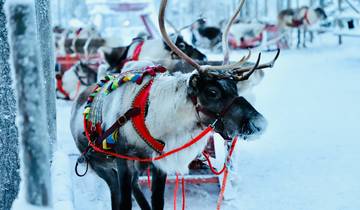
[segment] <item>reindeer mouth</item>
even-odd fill
[[[225,140],[230,140],[236,136],[237,136],[242,139],[247,140],[251,140],[256,138],[261,135],[264,131],[266,126],[266,120],[262,119],[259,119],[255,120],[244,120],[237,129],[231,129],[231,126],[227,125],[219,125],[218,129],[219,128],[220,128],[218,132]]]
[[[266,125],[267,124],[265,119],[264,118],[260,118],[260,119],[253,120],[249,120],[246,122],[241,124],[240,129],[238,136],[243,139],[246,140],[250,140],[254,139],[259,136],[264,132]]]

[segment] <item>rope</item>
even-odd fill
[[[87,122],[85,117],[84,119],[84,126],[85,134],[88,140],[89,146],[91,146],[94,150],[94,151],[108,155],[118,158],[128,160],[130,160],[142,162],[151,162],[162,159],[173,154],[178,152],[191,146],[199,141],[206,135],[210,132],[214,130],[213,129],[212,125],[210,125],[197,136],[188,142],[183,145],[179,147],[164,153],[158,156],[151,158],[140,158],[132,156],[124,155],[109,151],[104,150],[96,146],[91,140],[90,136],[89,131],[87,128]]]
[[[186,199],[185,192],[185,180],[183,175],[182,177],[182,210],[185,210],[185,197]]]
[[[176,174],[175,184],[174,191],[174,210],[176,210],[177,206],[177,194],[179,186],[179,176],[177,172]],[[183,175],[181,179],[182,195],[182,210],[185,210],[185,180]]]
[[[216,171],[211,163],[209,155],[204,151],[203,154],[209,165],[211,171],[216,175],[221,175],[223,172],[224,174],[220,192],[217,203],[217,210],[221,210],[220,209],[223,199],[224,195],[227,181],[228,173],[228,168],[230,164],[231,158],[232,155],[235,148],[236,142],[237,144],[238,137],[235,137],[232,142],[231,145],[229,152],[227,156],[224,164],[222,169],[220,171]]]
[[[216,171],[213,166],[212,164],[208,153],[204,151],[203,154],[203,155],[207,161],[210,169],[213,174],[217,175],[221,175],[224,171],[226,166],[224,165],[226,164],[224,164],[222,169],[220,171]]]
[[[88,171],[89,164],[86,160],[86,169],[85,170],[81,175],[78,170],[78,166],[80,162],[78,161],[76,161],[75,170],[75,172],[78,177],[82,177],[86,175]]]
[[[149,189],[151,192],[151,185],[150,174],[151,176],[150,165],[147,170],[147,180]]]
[[[228,173],[228,168],[225,168],[224,172],[224,176],[223,178],[221,190],[219,195],[217,203],[217,207],[216,210],[220,210],[221,205],[223,200],[225,189],[227,181]]]
[[[179,180],[178,174],[176,172],[176,177],[175,181],[174,192],[173,199],[174,197],[174,210],[176,210],[177,206],[177,195]]]

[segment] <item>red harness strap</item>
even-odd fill
[[[311,25],[311,24],[308,18],[308,10],[309,12],[308,8],[305,12],[304,17],[305,22],[309,25]]]
[[[68,92],[63,88],[62,81],[62,76],[58,74],[57,76],[56,74],[56,78],[57,82],[56,81],[57,86],[57,90],[66,97],[65,98],[65,99],[69,99],[70,101],[70,96]]]
[[[140,41],[140,43],[135,47],[132,58],[131,59],[132,61],[136,61],[139,60],[139,56],[141,52],[143,44],[144,44],[144,41]]]
[[[145,124],[145,119],[146,107],[147,109],[149,95],[153,80],[150,80],[139,92],[135,98],[132,105],[133,108],[140,108],[140,114],[133,117],[131,119],[133,126],[141,138],[153,149],[158,153],[161,154],[165,146],[165,144],[161,141],[154,138],[150,133],[146,125]]]
[[[140,54],[142,49],[142,47],[144,43],[143,39],[142,41],[139,42],[135,48],[132,56],[120,62],[120,64],[115,67],[118,69],[122,69],[125,64],[130,61],[138,61],[139,59]],[[135,42],[134,40],[134,42],[129,45],[131,45]]]
[[[78,95],[80,90],[81,83],[82,82],[78,81],[76,87],[76,92],[74,98],[71,98],[69,93],[65,90],[63,86],[62,77],[61,75],[57,75],[56,78],[57,82],[56,83],[57,89],[60,93],[64,95],[64,99],[67,100],[72,100],[76,98],[77,98]]]

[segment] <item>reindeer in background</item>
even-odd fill
[[[74,65],[69,69],[64,72],[58,72],[56,75],[56,82],[57,98],[68,100],[73,100],[83,91],[92,84],[96,83],[97,79],[97,64],[92,64],[88,62],[80,60]]]
[[[196,46],[199,46],[207,48],[213,50],[217,48],[221,42],[222,33],[220,28],[215,26],[207,26],[206,23],[206,19],[202,18],[199,18],[194,24],[193,23],[191,28],[192,38],[192,44]]]
[[[213,129],[227,139],[237,136],[247,139],[256,137],[262,133],[266,126],[266,120],[243,96],[239,95],[239,90],[248,88],[253,83],[249,82],[256,75],[262,77],[262,69],[272,66],[278,54],[272,62],[260,65],[260,53],[255,64],[249,66],[244,64],[250,57],[250,53],[235,63],[228,64],[227,36],[231,25],[240,11],[244,1],[242,1],[233,17],[229,22],[223,36],[224,56],[224,65],[219,66],[201,65],[184,53],[172,40],[168,35],[164,25],[164,17],[167,0],[162,0],[159,15],[159,24],[162,36],[167,45],[177,56],[183,59],[193,67],[194,71],[187,73],[181,73],[181,68],[175,73],[166,73],[143,77],[141,83],[127,83],[121,87],[121,91],[114,91],[105,97],[101,94],[112,85],[105,83],[97,88],[100,94],[92,97],[90,106],[86,101],[95,86],[90,87],[82,93],[73,106],[71,121],[71,130],[76,144],[81,152],[85,151],[89,143],[87,138],[83,134],[86,127],[83,122],[83,111],[85,107],[93,110],[97,117],[103,118],[99,126],[106,132],[118,119],[134,107],[134,102],[145,88],[148,92],[148,97],[142,123],[147,127],[149,134],[163,146],[164,151],[170,151],[183,145],[203,131],[203,127],[213,123]],[[166,174],[179,173],[183,174],[188,172],[188,165],[206,147],[207,141],[199,141],[192,146],[159,160],[148,163],[138,161],[115,158],[93,150],[88,150],[84,155],[92,168],[100,177],[104,179],[110,188],[112,204],[112,210],[132,209],[131,195],[133,194],[141,209],[146,210],[162,210],[164,206],[164,195]],[[113,149],[116,154],[128,155],[137,158],[153,158],[159,155],[158,151],[144,141],[143,137],[136,128],[136,123],[126,123],[126,120],[133,120],[134,116],[125,114],[124,123],[117,130],[120,140],[115,142]],[[151,207],[142,193],[137,182],[139,173],[149,164],[153,165]],[[142,62],[138,62],[137,69],[143,69]],[[145,67],[151,69],[164,68],[162,67]],[[121,75],[124,79],[126,74]],[[89,118],[95,117],[90,114]]]
[[[67,29],[59,26],[55,26],[53,30],[55,37],[55,41],[56,51],[58,55],[74,54],[75,53],[84,54],[88,53],[93,54],[97,53],[98,49],[106,44],[106,40],[99,34],[95,26],[91,26],[82,28],[83,27],[77,28],[71,28]]]
[[[100,66],[98,73],[98,80],[100,79],[108,73],[120,73],[123,68],[127,69],[132,66],[132,62],[137,61],[149,61],[157,63],[162,65],[168,69],[173,69],[175,65],[179,60],[179,58],[169,47],[163,40],[157,39],[145,40],[141,38],[135,38],[130,45],[112,48],[108,47],[102,47],[101,50],[103,54],[104,59],[107,64]],[[178,48],[179,48],[192,58],[198,61],[207,61],[207,57],[200,51],[191,45],[186,42],[180,34],[174,34],[170,37],[174,42]]]
[[[288,40],[291,40],[292,29],[297,29],[298,32],[297,37],[297,47],[299,48],[301,44],[301,32],[303,36],[302,39],[303,43],[302,46],[306,48],[306,35],[309,31],[310,27],[327,18],[325,11],[321,7],[313,9],[306,6],[304,6],[298,9],[289,9],[283,10],[279,13],[278,18],[278,23],[279,27],[283,30],[289,30],[288,36]]]

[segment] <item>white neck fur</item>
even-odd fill
[[[183,145],[199,134],[200,134],[201,130],[197,125],[198,120],[196,116],[195,108],[191,101],[187,95],[188,81],[191,75],[192,74],[181,74],[179,73],[174,76],[165,75],[157,77],[154,82],[149,96],[150,104],[146,120],[146,124],[152,135],[156,138],[163,140],[166,144],[165,148],[165,152]],[[170,156],[162,160],[156,161],[154,164],[163,170],[169,173],[187,173],[189,163],[199,154],[200,154],[207,144],[207,137],[205,137],[194,145],[184,150]]]

